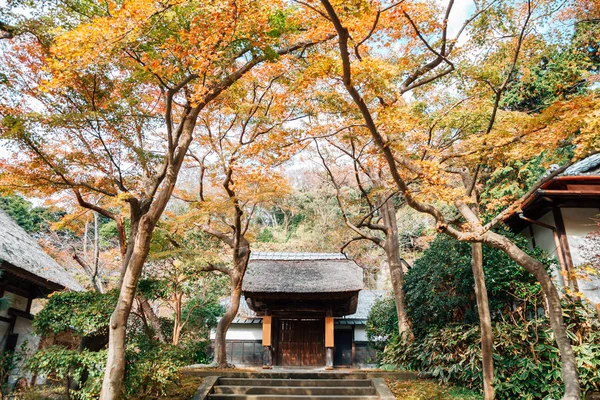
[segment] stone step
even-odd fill
[[[375,395],[371,396],[338,395],[280,395],[278,394],[274,395],[270,394],[256,395],[230,394],[208,394],[208,400],[268,400],[272,399],[285,400],[331,400],[335,399],[344,400],[380,400],[380,397]]]
[[[341,386],[335,387],[295,387],[281,386],[277,387],[261,386],[225,386],[219,385],[214,387],[214,394],[229,394],[252,395],[305,395],[309,396],[322,395],[331,396],[335,395],[340,396],[367,396],[376,395],[376,391],[374,387],[345,387]],[[344,382],[338,382],[339,385]]]
[[[342,386],[347,387],[372,387],[372,381],[369,379],[307,379],[289,379],[249,378],[219,378],[218,383],[220,385],[237,386],[292,386],[297,387],[301,386],[320,387]]]
[[[206,376],[218,374],[224,377],[231,378],[249,378],[253,379],[257,378],[266,379],[366,379],[373,378],[366,372],[358,372],[360,371],[350,372],[322,371],[304,372],[251,372],[229,371],[221,371],[217,372],[211,371],[184,370],[183,373],[201,376]]]

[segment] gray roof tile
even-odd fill
[[[600,175],[600,153],[593,155],[588,157],[572,165],[565,170],[561,175],[566,176],[573,176],[584,175],[595,176]]]

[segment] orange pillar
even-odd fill
[[[329,316],[325,318],[325,336],[326,358],[326,364],[325,369],[333,369],[333,361],[334,339],[334,318]]]
[[[265,316],[263,317],[262,334],[262,344],[264,347],[269,346],[271,346],[271,329],[272,317],[270,316]]]
[[[272,329],[272,316],[263,316],[262,334],[263,356],[263,369],[271,369],[273,364],[272,359],[272,345],[271,341]]]

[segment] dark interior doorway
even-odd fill
[[[352,329],[335,329],[334,332],[334,366],[352,366],[352,351],[353,333]]]

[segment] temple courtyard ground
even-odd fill
[[[416,373],[400,371],[372,370],[335,369],[334,371],[325,371],[321,369],[306,370],[302,369],[276,368],[272,370],[248,369],[231,369],[225,370],[198,368],[186,368],[181,371],[181,384],[176,387],[169,388],[166,399],[171,400],[190,400],[195,393],[195,389],[202,385],[203,378],[210,379],[214,376],[233,378],[268,378],[272,376],[293,379],[299,375],[303,375],[314,378],[318,375],[325,379],[345,377],[349,379],[358,378],[380,378],[384,380],[396,399],[409,400],[440,400],[444,399],[455,400],[477,400],[483,398],[478,394],[464,388],[442,385],[433,380],[420,378]]]

